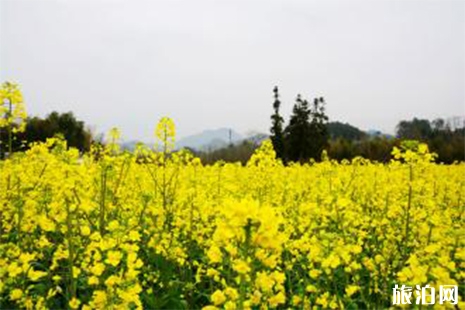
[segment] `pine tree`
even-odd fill
[[[313,105],[311,111],[310,132],[310,138],[309,136],[311,146],[310,157],[319,160],[324,149],[328,148],[329,135],[327,125],[328,121],[328,117],[325,113],[325,102],[323,97],[319,97],[314,99]]]
[[[273,88],[274,96],[274,100],[273,105],[274,113],[271,117],[272,122],[272,126],[270,129],[271,134],[270,138],[276,153],[277,158],[284,160],[285,152],[284,137],[283,126],[284,120],[281,116],[279,112],[280,107],[281,103],[279,99],[279,94],[277,85]]]
[[[322,97],[314,99],[312,107],[309,107],[308,101],[303,99],[298,95],[292,113],[289,124],[286,128],[285,133],[286,148],[287,152],[286,156],[288,161],[295,161],[304,162],[312,158],[316,160],[321,160],[322,151],[328,147],[329,134],[327,127],[328,118],[325,113],[325,103]]]
[[[302,162],[310,158],[311,153],[310,126],[310,119],[311,113],[307,101],[302,99],[298,94],[289,123],[285,131],[286,141],[287,159],[291,161],[298,161]]]

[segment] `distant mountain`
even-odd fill
[[[147,144],[145,145],[149,146],[148,144],[140,141],[134,140],[129,140],[131,141],[126,141],[121,143],[121,147],[123,150],[134,151],[137,145],[140,144]]]
[[[374,129],[371,129],[367,131],[364,131],[350,124],[335,121],[328,123],[328,131],[331,139],[334,140],[341,138],[342,139],[353,141],[357,141],[361,140],[365,138],[370,138],[379,137],[392,138],[393,136]]]
[[[206,151],[210,151],[218,149],[227,146],[230,142],[234,144],[244,139],[242,135],[231,129],[227,128],[219,128],[221,129],[210,130],[206,130],[198,134],[188,136],[183,138],[176,142],[176,149],[185,148],[192,148],[197,150]]]
[[[258,145],[265,140],[269,138],[269,136],[268,134],[260,133],[255,133],[245,138],[244,140],[246,140],[253,143],[253,144]]]
[[[378,130],[374,129],[370,129],[365,132],[370,136],[381,136],[382,134],[382,132]]]
[[[176,142],[176,149],[189,148],[199,151],[212,151],[227,147],[230,142],[230,133],[231,135],[231,144],[237,144],[246,140],[256,144],[261,143],[264,139],[268,138],[268,135],[256,132],[249,134],[251,135],[244,136],[229,128],[219,128],[221,129],[210,130],[206,130],[198,134],[191,135],[183,138]],[[134,151],[137,145],[141,143],[150,147],[154,146],[137,140],[129,140],[121,143],[121,148],[124,150]]]
[[[205,130],[200,133],[188,136],[176,141],[176,149],[189,148],[198,151],[211,152],[228,147],[230,142],[234,145],[237,145],[243,142],[249,142],[257,146],[261,144],[261,142],[269,138],[269,134],[253,131],[249,132],[245,135],[242,135],[234,130],[229,128],[218,128],[220,129],[209,130]],[[331,140],[339,139],[339,138],[353,141],[357,141],[371,137],[384,137],[391,138],[391,135],[383,133],[378,130],[372,130],[364,131],[350,124],[336,121],[328,123],[328,130]],[[122,148],[128,150],[133,151],[135,147],[140,141],[133,140],[122,143]]]
[[[358,128],[347,123],[343,123],[336,121],[334,122],[329,122],[328,125],[328,131],[331,139],[335,140],[336,139],[340,138],[354,141],[355,140],[359,140],[363,139],[366,135],[367,134]]]
[[[390,139],[395,137],[393,135],[384,133],[378,130],[372,129],[371,129],[366,132],[369,137],[384,137]]]

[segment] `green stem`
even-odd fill
[[[12,151],[12,125],[10,120],[8,120],[8,157],[11,157]],[[12,115],[12,102],[10,98],[9,103],[9,107],[8,118],[10,119]]]
[[[410,211],[412,202],[413,188],[413,183],[412,185],[413,179],[413,168],[412,164],[410,164],[409,169],[409,182],[408,201],[406,215],[405,234],[403,252],[403,263],[405,263],[406,254],[408,254],[406,252],[408,248],[409,235],[410,221]]]
[[[105,207],[106,187],[106,168],[104,165],[101,175],[101,192],[100,207],[99,222],[99,226],[100,234],[103,236],[105,232],[105,214],[106,212]]]
[[[75,254],[74,249],[74,245],[72,241],[72,214],[70,208],[69,203],[66,199],[66,206],[67,216],[66,220],[67,230],[66,236],[68,245],[68,264],[70,280],[70,289],[69,291],[70,295],[70,299],[68,300],[72,300],[76,295],[76,286],[74,278],[74,258]]]

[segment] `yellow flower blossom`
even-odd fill
[[[10,294],[10,298],[13,300],[17,300],[21,298],[23,295],[23,291],[22,291],[19,289],[13,289]]]
[[[92,266],[90,270],[94,275],[99,276],[103,273],[105,269],[105,265],[101,263],[97,263],[93,266]]]
[[[250,271],[250,267],[249,266],[245,261],[241,260],[236,260],[233,265],[233,269],[239,273],[242,274],[248,273]]]
[[[349,285],[351,286],[347,286],[345,290],[347,295],[350,297],[351,296],[356,293],[356,292],[360,290],[360,287],[355,285]]]
[[[41,278],[47,275],[47,272],[41,271],[30,269],[28,273],[28,275],[29,279],[33,281],[37,281]]]
[[[211,296],[211,300],[215,306],[218,306],[222,304],[226,301],[226,297],[222,291],[218,290],[216,290]]]
[[[107,255],[107,259],[105,261],[106,263],[111,265],[115,267],[119,264],[123,256],[121,252],[117,251],[109,251]]]
[[[78,299],[74,298],[73,299],[69,301],[69,307],[72,309],[78,309],[79,305],[80,305],[80,301]]]

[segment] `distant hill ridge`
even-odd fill
[[[199,151],[214,151],[226,147],[231,143],[235,145],[244,141],[248,141],[255,144],[259,144],[270,136],[265,133],[255,132],[249,135],[243,135],[232,129],[228,128],[219,128],[215,129],[205,130],[197,134],[190,135],[183,138],[176,142],[176,149],[189,148]],[[331,139],[344,138],[350,140],[359,140],[368,137],[381,136],[390,137],[392,136],[384,134],[377,130],[364,131],[347,123],[343,123],[335,121],[328,123],[328,128]],[[133,150],[139,141],[128,141],[121,144],[124,149]]]
[[[192,135],[182,138],[176,142],[176,148],[186,148],[186,147],[204,151],[212,150],[224,147],[230,143],[234,144],[244,139],[244,136],[240,134],[232,129],[228,128],[218,128],[220,129],[209,130],[205,130],[200,133]]]

